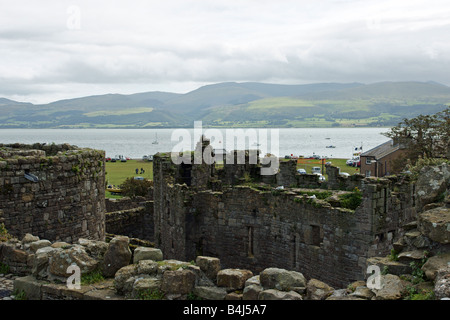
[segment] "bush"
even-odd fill
[[[139,180],[129,177],[131,178],[127,178],[121,186],[122,193],[124,196],[128,196],[132,198],[139,196],[141,196],[145,197],[148,195],[149,191],[153,186],[153,181],[149,180]]]
[[[4,242],[8,241],[11,237],[11,236],[8,232],[3,223],[1,223],[0,226],[0,242]]]
[[[341,195],[340,197],[341,207],[349,209],[354,210],[358,207],[359,207],[362,201],[362,192],[357,188],[356,188],[351,192],[353,193]]]

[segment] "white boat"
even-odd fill
[[[154,144],[159,144],[157,136],[157,133],[155,133],[155,140],[151,143]]]

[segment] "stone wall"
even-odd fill
[[[181,259],[189,261],[200,255],[218,256],[226,267],[244,267],[256,272],[270,266],[295,270],[301,269],[306,276],[319,279],[333,285],[340,285],[364,278],[366,258],[377,254],[388,254],[394,238],[394,234],[399,222],[408,222],[408,217],[399,217],[400,212],[385,214],[383,210],[384,204],[381,191],[373,184],[367,191],[366,198],[360,208],[354,211],[332,206],[326,202],[310,198],[294,191],[280,192],[262,191],[249,187],[234,187],[221,192],[191,192],[182,186],[174,185],[165,190],[166,202],[159,205],[163,212],[159,213],[159,221],[154,223],[159,236],[158,245],[169,258]]]
[[[106,213],[105,227],[107,233],[117,235],[123,235],[132,238],[138,238],[143,240],[154,241],[153,205],[153,201],[147,201],[131,208]]]
[[[12,145],[0,145],[0,220],[11,234],[17,237],[22,237],[27,233],[33,234],[45,239],[72,242],[81,237],[91,239],[104,239],[105,233],[105,204],[104,200],[105,186],[104,152],[90,149],[83,149],[65,144],[61,145],[53,145],[38,144],[30,145],[14,144]]]
[[[320,183],[315,175],[298,175],[293,161],[280,162],[280,168],[273,186],[264,186],[253,180],[258,165],[240,171],[234,166],[218,170],[216,176],[211,170],[210,181],[192,188],[179,182],[180,170],[165,154],[154,157],[154,187],[155,243],[167,257],[189,261],[201,254],[220,258],[224,266],[248,268],[256,273],[269,266],[298,270],[300,266],[305,275],[322,280],[333,285],[340,285],[365,278],[366,260],[371,256],[389,254],[394,240],[401,230],[401,226],[415,219],[415,207],[414,186],[410,184],[407,176],[372,179],[361,176],[340,177],[338,168],[329,167],[330,180],[326,183]],[[362,202],[356,210],[343,208],[342,195],[362,192]],[[278,185],[284,185],[284,189],[274,188]],[[330,192],[326,197],[322,198],[323,192]],[[230,185],[230,175],[235,183]],[[233,171],[233,175],[225,174]]]

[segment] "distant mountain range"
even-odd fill
[[[372,84],[352,83],[327,83],[296,85],[286,85],[249,82],[243,83],[227,82],[204,86],[184,94],[165,92],[146,92],[127,95],[117,94],[98,95],[58,101],[47,104],[32,104],[0,98],[0,128],[160,128],[193,127],[193,121],[202,120],[204,127],[350,127],[360,126],[393,126],[405,118],[410,118],[422,114],[433,114],[446,108],[450,103],[450,87],[434,82],[381,82]]]

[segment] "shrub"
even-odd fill
[[[5,242],[7,241],[12,237],[8,232],[4,224],[2,222],[0,225],[0,242]]]
[[[128,196],[132,198],[139,196],[147,196],[149,192],[149,189],[153,187],[153,181],[149,180],[138,180],[131,177],[127,178],[121,186],[122,193],[124,196]]]
[[[341,207],[349,209],[354,210],[358,207],[359,207],[362,201],[362,192],[357,188],[355,188],[352,192],[352,193],[341,195],[340,197]]]

